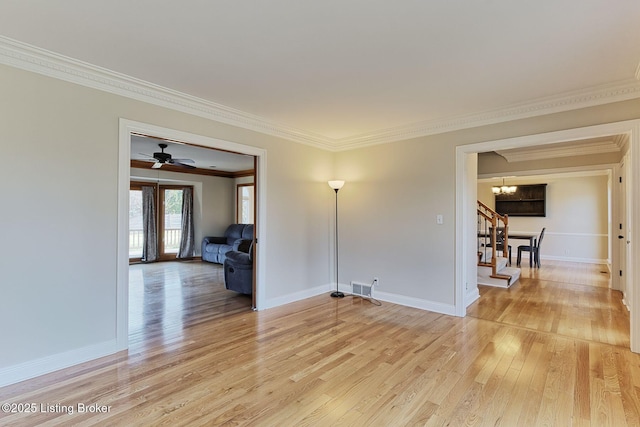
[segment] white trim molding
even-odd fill
[[[324,294],[330,299],[330,293],[335,290],[335,285],[331,284],[327,284],[284,295],[279,297],[267,299],[264,304],[264,309],[269,309],[299,301]],[[350,292],[351,286],[344,284],[339,284],[339,290],[340,290],[346,293]],[[349,291],[346,290],[348,287]]]
[[[17,41],[0,36],[0,63],[121,96],[205,118],[246,129],[325,149],[331,149],[334,143],[329,139],[313,133],[270,121],[264,118],[142,80]]]
[[[11,366],[5,367],[0,369],[0,387],[2,387],[56,371],[102,357],[110,355],[118,352],[116,341],[113,340],[57,354],[52,355]]]
[[[405,296],[392,293],[377,291],[373,291],[373,298],[377,300],[413,308],[444,314],[449,315],[456,315],[454,305]],[[336,289],[334,284],[326,284],[280,297],[267,300],[264,308],[267,309],[295,302],[316,296],[325,294],[329,298],[329,294]],[[349,284],[339,283],[338,290],[342,292],[347,296],[352,296],[352,286]],[[471,292],[467,297],[468,304],[472,304],[474,296]]]
[[[623,81],[517,104],[497,109],[465,115],[421,122],[344,139],[337,140],[337,150],[345,150],[386,143],[493,124],[567,111],[621,101],[640,98],[640,82],[634,78]]]
[[[481,297],[480,296],[479,290],[476,285],[476,288],[474,289],[467,290],[466,294],[465,295],[464,307],[467,308]]]
[[[561,256],[542,255],[541,258],[542,261],[547,260],[554,261],[558,261],[579,263],[594,264],[603,265],[607,265],[611,262],[608,259],[584,258]]]
[[[261,117],[151,83],[2,36],[0,36],[0,63],[73,83],[205,118],[219,122],[331,151],[341,151],[465,129],[621,101],[640,98],[640,64],[635,78],[571,92],[471,114],[428,120],[341,139],[334,139],[306,130],[299,129]]]
[[[408,307],[420,309],[452,316],[456,315],[455,309],[454,305],[432,301],[385,292],[375,291],[374,290],[373,297],[378,300],[400,305]]]
[[[637,245],[640,240],[640,212],[639,204],[640,198],[640,156],[640,120],[634,122],[631,144],[630,143],[631,175],[627,181],[627,193],[633,199],[627,202],[630,207],[631,220],[629,226],[630,235],[628,236],[627,261],[625,265],[626,271],[627,290],[625,292],[625,297],[629,296],[630,320],[630,332],[631,350],[636,353],[640,353],[640,267],[640,247]]]

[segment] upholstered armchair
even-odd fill
[[[203,238],[202,245],[202,260],[219,264],[223,264],[226,257],[227,252],[232,251],[238,251],[247,252],[250,244],[253,240],[254,230],[253,224],[231,224],[227,229],[223,236],[218,237],[214,236],[208,236]]]
[[[251,243],[247,253],[240,251],[231,251],[227,252],[224,264],[224,280],[226,288],[240,293],[250,295],[253,289],[253,244]]]

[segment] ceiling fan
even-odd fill
[[[164,143],[158,143],[159,147],[161,148],[161,152],[154,152],[152,157],[148,154],[140,153],[141,155],[153,158],[155,162],[151,168],[161,168],[163,164],[168,164],[192,169],[196,167],[187,163],[196,163],[191,159],[174,159],[171,154],[163,152],[169,146]]]

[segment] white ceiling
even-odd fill
[[[507,0],[394,0],[276,0],[260,2],[205,0],[168,1],[0,0],[0,35],[222,105],[333,142],[347,141],[405,126],[442,121],[612,85],[638,84],[640,53],[640,0],[547,0],[531,2]]]

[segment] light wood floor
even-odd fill
[[[572,263],[553,261],[545,261],[542,268],[521,267],[521,279],[509,289],[505,289],[486,286],[480,286],[481,299],[470,307],[467,312],[468,316],[560,335],[568,337],[605,343],[629,348],[630,327],[628,311],[622,302],[622,293],[609,289],[610,275],[606,266],[595,264]]]
[[[601,273],[584,271],[582,267],[544,264],[540,271],[525,272],[521,283],[501,292],[485,288],[465,319],[384,303],[380,307],[358,298],[332,299],[327,294],[262,312],[249,311],[250,300],[222,289],[219,266],[200,264],[193,275],[186,272],[187,264],[139,272],[132,266],[132,288],[136,273],[148,278],[149,288],[132,292],[132,319],[130,351],[0,389],[0,402],[75,405],[80,402],[110,406],[108,413],[48,413],[0,415],[0,425],[177,425],[334,426],[476,425],[497,426],[606,426],[640,425],[640,355],[632,354],[624,344],[623,331],[609,331],[629,322],[615,292],[603,288]],[[571,330],[569,316],[594,316],[591,333],[576,332],[588,323],[581,318]],[[566,299],[570,309],[557,307],[560,298]],[[160,294],[172,299],[159,302]],[[164,287],[157,279],[164,274]],[[136,313],[135,302],[143,303]]]

